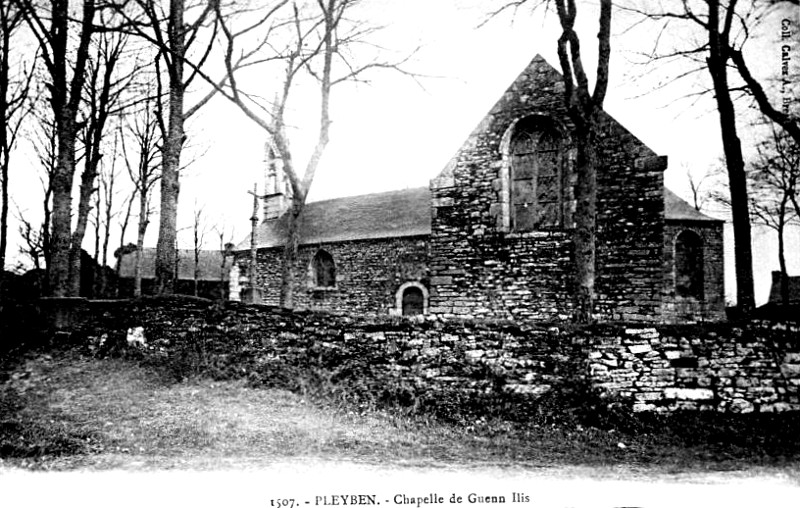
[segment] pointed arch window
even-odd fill
[[[675,294],[682,297],[690,297],[702,300],[704,296],[704,263],[703,242],[699,235],[692,231],[685,230],[678,234],[675,241]]]
[[[315,287],[324,288],[330,288],[335,287],[336,281],[336,268],[334,260],[331,254],[324,250],[319,249],[312,260],[312,282]]]
[[[510,146],[511,166],[511,204],[512,228],[517,231],[560,228],[563,223],[563,160],[562,137],[556,129],[538,118],[529,118],[521,121],[512,137]]]

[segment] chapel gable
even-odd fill
[[[573,279],[572,238],[576,205],[574,195],[577,149],[571,135],[573,126],[563,102],[564,84],[558,72],[538,54],[500,97],[437,178],[431,180],[432,208],[432,313],[534,319],[569,319],[573,313],[572,294]],[[662,266],[664,208],[662,187],[666,158],[658,156],[609,115],[602,112],[598,140],[598,189],[597,310],[611,319],[650,320],[660,312],[660,297],[652,290],[663,285]]]

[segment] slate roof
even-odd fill
[[[430,190],[426,187],[421,187],[388,192],[346,197],[307,203],[301,221],[301,245],[317,244],[346,241],[430,235],[431,229]],[[665,187],[664,192],[666,219],[712,222],[723,222],[698,212],[690,205]],[[263,221],[257,229],[257,248],[265,248],[284,246],[286,238],[286,217],[273,221]],[[236,246],[235,251],[250,250],[250,235]]]
[[[219,281],[222,258],[221,252],[214,250],[202,250],[199,254],[199,273],[198,280]],[[178,252],[179,256],[178,265],[178,280],[194,280],[194,249],[180,249]],[[155,279],[155,268],[156,248],[143,248],[142,279]],[[135,252],[130,252],[122,255],[118,262],[120,266],[119,274],[121,278],[134,278]],[[228,261],[224,275],[224,280],[228,280],[228,272],[231,265]]]
[[[665,217],[667,220],[686,221],[723,222],[725,221],[707,216],[698,211],[687,202],[679,197],[666,187],[664,187]]]
[[[430,192],[427,187],[423,187],[380,193],[340,198],[323,201],[307,203],[300,222],[301,244],[313,244],[344,241],[429,235],[431,230]],[[262,222],[257,231],[257,247],[262,248],[284,246],[286,239],[286,216],[276,220]],[[250,249],[250,235],[234,249],[239,251]]]

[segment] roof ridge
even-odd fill
[[[418,186],[414,187],[407,187],[402,189],[398,189],[362,194],[360,194],[330,198],[318,201],[311,201],[306,204],[308,205],[326,203],[348,199],[369,197],[400,193],[410,191],[428,190],[429,186]]]

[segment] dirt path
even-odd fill
[[[161,507],[244,507],[297,508],[362,504],[392,507],[446,508],[491,506],[500,508],[635,507],[659,508],[730,507],[800,507],[800,481],[792,472],[778,469],[756,469],[744,472],[666,475],[607,468],[549,468],[536,470],[489,466],[454,468],[441,464],[402,467],[313,460],[296,460],[267,463],[243,460],[216,464],[225,468],[208,470],[209,464],[186,464],[203,470],[124,471],[46,473],[0,470],[0,506]]]

